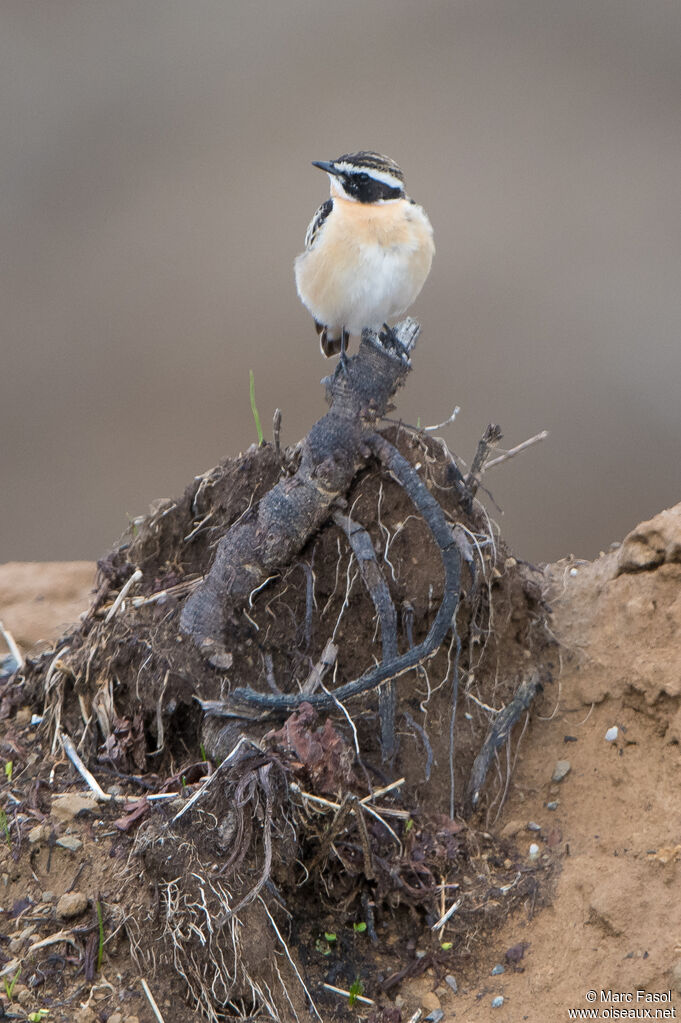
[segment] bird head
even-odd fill
[[[370,204],[384,202],[405,197],[403,173],[397,164],[389,158],[375,152],[362,151],[352,154],[346,154],[332,161],[314,161],[313,165],[327,172],[329,176],[332,196]]]

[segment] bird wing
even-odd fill
[[[321,228],[331,212],[333,207],[333,200],[330,198],[323,203],[316,211],[308,227],[305,238],[305,246],[306,250],[310,250],[314,245],[319,235]]]

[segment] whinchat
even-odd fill
[[[429,273],[434,252],[433,231],[425,211],[405,193],[403,172],[394,161],[375,152],[363,151],[344,155],[335,160],[314,162],[314,166],[328,172],[331,196],[317,210],[307,230],[304,252],[295,259],[295,275],[298,294],[314,319],[323,354],[329,358],[340,352],[344,360],[348,335],[361,335],[363,328],[379,329],[407,310],[419,294]]]

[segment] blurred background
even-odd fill
[[[309,163],[361,148],[379,149],[402,164],[411,195],[426,207],[435,228],[437,253],[430,279],[413,311],[424,327],[408,388],[399,395],[399,413],[409,422],[438,423],[460,404],[459,418],[442,432],[451,447],[468,461],[487,422],[501,423],[507,448],[546,428],[550,439],[490,473],[486,481],[499,508],[489,507],[520,556],[533,560],[593,556],[637,523],[681,498],[681,4],[676,0],[253,0],[120,0],[105,4],[82,0],[4,0],[0,14],[0,244],[2,248],[0,400],[0,560],[94,558],[103,554],[153,499],[180,494],[191,478],[256,440],[248,396],[249,368],[255,371],[258,408],[268,436],[274,407],[283,409],[283,442],[294,443],[326,409],[319,381],[331,368],[321,357],[311,319],[296,298],[292,266],[315,208],[328,194],[327,179]]]

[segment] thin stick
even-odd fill
[[[311,671],[307,679],[301,688],[301,692],[308,693],[313,693],[319,686],[324,675],[328,668],[334,665],[336,661],[338,653],[338,648],[330,638],[323,651],[320,659]]]
[[[59,731],[59,739],[66,754],[73,765],[99,801],[106,802],[111,801],[113,796],[105,792],[91,773],[87,768],[80,757],[70,737],[65,732]]]
[[[278,458],[281,458],[281,446],[280,442],[282,418],[282,409],[276,408],[273,417],[273,432],[275,452]]]
[[[369,811],[374,811],[379,814],[396,817],[402,819],[409,819],[410,815],[408,811],[398,809],[390,807],[372,807],[369,801],[375,797],[367,796],[358,802]],[[295,782],[290,785],[291,790],[299,794],[303,799],[327,808],[333,810],[337,811],[341,809],[341,804],[325,799],[302,790]],[[399,783],[393,784],[400,784],[405,781],[402,778]]]
[[[103,623],[106,624],[113,618],[132,586],[142,578],[142,570],[136,569],[123,586],[108,612]]]
[[[280,932],[271,914],[265,901],[259,895],[259,900],[262,904],[273,928],[277,937],[280,942],[289,961],[302,987],[317,1018],[323,1023],[322,1017],[318,1011],[310,993],[291,955],[287,945]]]
[[[454,902],[446,912],[431,928],[434,931],[443,928],[446,923],[450,918],[459,908],[463,900],[460,898]]]
[[[487,465],[490,452],[499,442],[502,438],[501,428],[496,424],[488,424],[480,440],[468,474],[465,479],[465,483],[470,499],[474,497],[479,485],[480,479]]]
[[[140,977],[140,983],[148,1000],[152,1010],[158,1022],[159,1023],[165,1023],[163,1017],[153,996],[145,979]]]
[[[504,462],[530,447],[548,438],[549,434],[549,430],[544,430],[511,449],[491,460],[486,463],[486,468],[489,469]]]
[[[45,947],[62,942],[68,942],[76,948],[80,947],[75,940],[72,930],[63,930],[36,942],[28,947],[27,953],[31,953]]]
[[[204,576],[200,576],[195,579],[183,582],[156,592],[145,597],[140,596],[131,598],[131,603],[133,607],[138,608],[153,603],[157,602],[169,596],[178,595],[195,589],[203,580]]]
[[[0,630],[11,654],[18,665],[19,670],[23,668],[25,664],[24,658],[10,631],[6,629],[2,621],[0,621]]]
[[[453,422],[460,411],[460,406],[455,406],[449,417],[441,423],[431,426],[427,426],[423,428],[424,432],[433,432],[441,429]]]
[[[323,983],[323,987],[328,990],[343,997],[349,998],[353,996],[351,992],[337,987],[327,983]],[[375,1001],[361,995],[357,994],[354,997],[356,1001],[371,1005],[376,1005]]]
[[[194,794],[174,817],[171,823],[175,823],[203,796],[205,792],[226,765],[228,765],[243,744],[248,743],[254,746],[256,745],[251,740],[244,736],[242,736],[230,753],[218,766],[214,772],[209,776],[199,790]]]
[[[374,792],[359,800],[359,802],[365,804],[383,796],[394,789],[399,787],[405,783],[405,777],[403,777],[379,789],[374,790]]]

